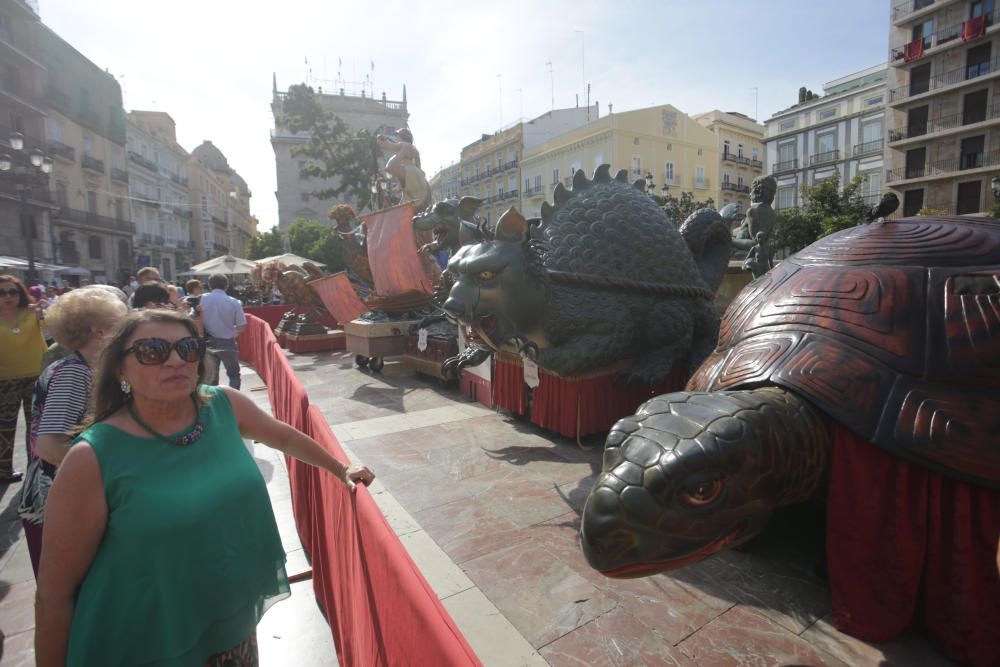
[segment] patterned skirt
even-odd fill
[[[23,411],[25,416],[25,431],[27,435],[30,415],[33,388],[36,378],[31,377],[0,380],[0,478],[8,477],[13,469],[12,461],[18,417],[18,413]]]
[[[254,632],[238,645],[230,649],[215,654],[209,657],[205,663],[204,667],[258,667],[259,663],[256,632]]]

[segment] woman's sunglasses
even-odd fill
[[[21,294],[19,290],[15,289],[0,289],[0,297],[18,296]]]
[[[150,338],[135,340],[133,345],[125,350],[123,354],[134,353],[137,361],[143,365],[156,365],[165,363],[173,350],[175,350],[182,361],[189,363],[201,360],[205,350],[205,343],[203,339],[195,337],[184,337],[172,343],[160,338]]]

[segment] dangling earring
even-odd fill
[[[120,383],[120,389],[126,396],[130,394],[132,389],[131,384],[127,380],[123,378]]]

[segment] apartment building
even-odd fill
[[[714,199],[720,209],[724,206],[733,203],[738,204],[741,211],[747,211],[750,205],[749,192],[752,181],[763,173],[763,163],[764,147],[763,140],[764,126],[740,112],[725,112],[714,110],[706,113],[696,114],[691,117],[715,135],[719,157],[719,182]]]
[[[991,209],[994,203],[989,182],[1000,170],[1000,54],[994,54],[999,29],[995,0],[890,0],[888,108],[890,126],[887,151],[888,185],[900,195],[903,215],[912,215],[924,208],[951,214],[974,214]]]
[[[531,206],[526,199],[534,195],[533,181],[525,180],[524,189],[520,188],[522,173],[520,158],[523,153],[575,128],[585,125],[599,116],[599,104],[595,103],[592,107],[578,107],[552,110],[526,122],[519,121],[492,134],[483,134],[480,139],[462,148],[460,163],[461,175],[461,196],[473,196],[484,200],[478,216],[489,222],[495,222],[504,211],[513,206],[522,211]]]
[[[0,153],[26,155],[34,149],[53,154],[46,142],[46,89],[47,71],[41,57],[37,36],[39,17],[33,8],[22,0],[0,0],[0,148]],[[50,177],[39,170],[34,170],[23,180],[25,201],[22,205],[17,176],[12,173],[0,173],[0,236],[1,254],[26,258],[30,255],[37,261],[51,262],[55,255],[49,223],[49,212],[53,207],[50,189]],[[21,151],[14,151],[11,145],[11,134],[19,134],[24,142]],[[31,237],[30,254],[27,240]]]
[[[254,219],[249,213],[249,202],[251,194],[244,180],[230,166],[226,157],[211,141],[206,140],[191,152],[187,162],[187,174],[190,200],[193,210],[191,230],[196,263],[222,255],[231,254],[242,257],[255,230]]]
[[[842,185],[858,176],[863,176],[862,194],[869,203],[877,203],[883,190],[886,85],[887,67],[883,64],[830,81],[823,86],[823,94],[813,99],[803,99],[793,107],[775,114],[765,122],[765,166],[779,183],[774,205],[775,210],[802,206],[801,186],[813,186],[838,173]]]
[[[431,189],[432,197],[432,201],[436,202],[448,199],[456,199],[461,197],[461,164],[456,162],[440,170],[429,179],[429,185]]]
[[[53,261],[57,264],[88,269],[95,282],[124,282],[133,270],[133,246],[134,226],[130,216],[129,197],[129,177],[126,165],[126,118],[119,84],[110,74],[92,62],[44,25],[38,24],[37,35],[41,61],[46,69],[46,128],[49,152],[53,160],[52,180],[57,208],[49,214],[49,232],[54,251]]]
[[[301,218],[331,224],[326,215],[329,209],[337,203],[348,203],[361,214],[359,203],[355,201],[319,201],[309,193],[336,186],[339,180],[302,179],[299,172],[309,159],[292,154],[294,149],[305,144],[310,137],[307,132],[296,133],[281,124],[282,103],[287,93],[278,91],[276,79],[273,79],[271,104],[274,123],[271,133],[271,142],[275,157],[277,180],[278,226],[283,232],[296,219]],[[359,95],[349,94],[343,87],[336,94],[324,93],[320,87],[317,94],[320,105],[344,121],[351,134],[365,128],[373,133],[388,132],[407,125],[409,114],[407,110],[406,89],[404,85],[402,99],[398,101],[388,100],[384,92],[379,100],[363,92]],[[421,138],[415,131],[415,144],[419,150]]]
[[[138,267],[153,266],[159,269],[161,276],[168,280],[174,280],[178,273],[186,270],[196,263],[191,233],[192,210],[188,187],[187,168],[188,152],[177,143],[175,122],[166,112],[134,110],[127,115],[127,150],[129,169],[129,183],[132,217],[136,227],[134,243]]]
[[[582,168],[589,178],[599,164],[610,163],[613,174],[623,168],[628,170],[630,181],[644,179],[652,182],[658,195],[666,185],[670,194],[676,196],[688,191],[698,200],[714,198],[717,193],[720,160],[716,135],[696,121],[671,105],[661,105],[622,113],[612,113],[554,137],[526,150],[521,165],[526,191],[521,210],[529,217],[539,215],[542,202],[552,200],[552,191],[559,182],[569,188],[574,172]]]

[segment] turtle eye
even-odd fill
[[[478,275],[479,279],[483,281],[489,281],[493,279],[496,275],[493,271],[481,271]]]
[[[720,496],[723,486],[723,479],[715,479],[701,482],[681,492],[681,501],[688,505],[701,506],[709,504],[713,502]]]

